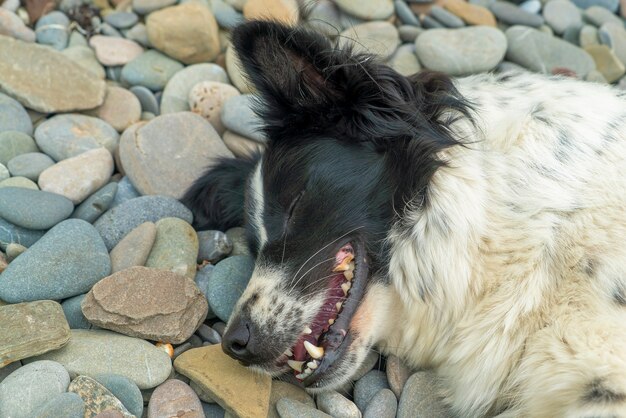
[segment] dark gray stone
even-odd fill
[[[448,418],[453,416],[444,404],[442,399],[437,394],[437,379],[433,372],[419,372],[414,374],[407,380],[400,398],[397,413],[397,418],[411,418],[418,417],[441,418]]]
[[[389,385],[387,381],[386,375],[384,372],[377,370],[372,370],[366,374],[355,383],[354,388],[354,401],[358,408],[363,412],[366,410],[369,403],[380,390],[385,389],[389,389]]]
[[[141,196],[140,194],[131,183],[129,178],[125,176],[118,183],[118,187],[113,201],[110,206],[110,208],[113,208],[124,202]]]
[[[396,397],[392,391],[388,389],[382,389],[373,397],[363,415],[363,418],[396,418],[397,406],[398,406]]]
[[[430,13],[431,17],[432,17],[446,27],[453,28],[459,28],[465,26],[465,22],[461,19],[455,15],[439,6],[435,5],[431,8]]]
[[[108,210],[116,195],[118,187],[118,183],[114,182],[111,182],[98,190],[90,196],[78,206],[70,217],[84,220],[90,223],[94,223],[102,214]]]
[[[202,323],[196,332],[202,339],[204,341],[210,342],[212,344],[220,344],[222,340],[221,335],[216,331],[207,325]]]
[[[86,319],[82,312],[81,307],[81,301],[85,298],[86,294],[81,294],[64,300],[61,304],[63,310],[67,321],[71,329],[93,329],[97,328]]]
[[[0,219],[0,249],[5,250],[7,245],[11,243],[16,243],[24,246],[29,247],[36,243],[45,233],[47,231],[39,230],[31,230],[17,226],[1,218]]]
[[[510,3],[502,1],[496,1],[490,4],[489,8],[498,20],[509,25],[521,25],[533,27],[538,27],[544,24],[544,18],[538,15],[529,13]]]
[[[233,248],[233,246],[224,232],[213,230],[208,230],[206,231],[199,231],[197,232],[199,243],[198,263],[201,263],[206,260],[214,264],[230,254]]]
[[[159,104],[156,98],[151,90],[141,85],[130,87],[130,91],[137,97],[140,102],[143,112],[149,112],[155,115],[159,115]]]
[[[405,1],[401,0],[395,0],[394,3],[396,13],[398,17],[403,24],[415,26],[421,26],[418,19],[410,8]]]

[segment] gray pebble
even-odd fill
[[[212,327],[215,330],[221,335],[219,336],[223,336],[226,328],[226,323],[220,321],[215,323],[214,323]]]
[[[50,228],[65,219],[69,217],[74,209],[74,206],[71,201],[63,196],[53,193],[43,191],[14,187],[6,187],[0,189],[0,216],[10,222],[21,227],[29,229],[41,230]]]
[[[209,342],[212,344],[219,344],[222,342],[222,338],[220,334],[209,326],[205,324],[201,324],[196,333],[203,339],[201,340]]]
[[[206,260],[214,264],[230,254],[233,248],[233,246],[226,234],[220,231],[209,230],[207,231],[198,231],[199,248],[198,259],[198,263],[201,263]]]
[[[30,117],[22,105],[16,100],[0,92],[0,134],[7,131],[18,131],[31,136],[33,132],[33,126]],[[0,163],[6,163],[7,161],[0,161]]]
[[[64,300],[61,304],[63,310],[67,321],[71,329],[93,329],[98,327],[91,324],[85,317],[82,312],[81,307],[81,301],[85,298],[86,294],[82,294]]]
[[[51,399],[40,407],[32,416],[36,418],[83,418],[85,415],[85,405],[83,399],[78,394],[71,392],[66,392],[58,395]]]
[[[117,206],[124,202],[141,196],[135,188],[130,181],[129,177],[123,177],[118,183],[118,188],[115,196],[110,208],[116,207]]]
[[[565,29],[565,30],[562,35],[563,39],[574,45],[579,46],[580,34],[580,33],[582,29],[582,25],[572,25]]]
[[[100,34],[111,37],[123,38],[123,36],[121,32],[107,22],[103,22],[99,27],[100,31]]]
[[[143,400],[141,392],[137,385],[127,377],[115,374],[98,374],[93,377],[97,381],[112,393],[117,399],[121,401],[128,411],[137,417],[141,417],[143,412]]]
[[[439,6],[436,5],[431,8],[429,15],[446,27],[453,28],[457,28],[465,26],[465,22],[461,19],[455,15]]]
[[[422,15],[420,16],[421,24],[422,26],[427,29],[431,29],[444,28],[445,26],[436,19],[435,18],[428,15]]]
[[[396,397],[392,391],[388,389],[382,389],[373,397],[363,415],[363,418],[396,418],[397,406],[398,406]]]
[[[221,120],[228,130],[263,143],[267,141],[260,129],[262,124],[260,118],[252,111],[252,104],[255,99],[253,95],[242,95],[238,96],[234,96],[225,101],[221,111]]]
[[[593,24],[599,27],[608,22],[612,22],[623,25],[622,20],[616,15],[610,11],[603,7],[599,6],[591,6],[583,12],[584,19],[588,22]]]
[[[433,372],[419,372],[412,375],[407,381],[399,401],[397,414],[397,418],[413,418],[418,417],[441,418],[447,418],[451,416],[450,412],[446,408],[441,398],[437,396],[437,379]]]
[[[203,411],[205,416],[205,418],[224,418],[225,416],[225,411],[220,405],[213,403],[211,403],[201,402]]]
[[[7,165],[10,160],[16,156],[27,153],[37,152],[38,150],[34,140],[28,135],[22,132],[16,131],[6,131],[4,132],[0,132],[0,164]],[[1,94],[0,92],[0,111],[2,112]],[[1,119],[3,115],[0,112],[0,123],[1,124]]]
[[[63,50],[67,46],[69,38],[69,32],[68,28],[70,23],[69,19],[66,15],[59,11],[53,11],[39,18],[36,25],[36,35],[38,43],[51,46],[58,50]]]
[[[413,43],[417,38],[424,30],[423,28],[413,26],[403,25],[398,28],[399,35],[402,42],[407,43]]]
[[[162,90],[173,75],[183,69],[184,67],[181,63],[169,57],[158,51],[150,49],[146,51],[128,63],[123,67],[121,76],[123,82],[133,86],[143,86],[153,91]]]
[[[394,3],[396,13],[402,24],[410,25],[415,26],[421,26],[418,19],[408,5],[402,0],[395,0]]]
[[[538,15],[529,13],[510,3],[502,1],[496,1],[488,7],[498,20],[509,25],[521,25],[533,27],[540,27],[544,22],[544,18]]]
[[[127,39],[132,40],[136,42],[145,47],[149,47],[150,45],[147,29],[144,23],[138,23],[131,28],[125,31],[124,30],[124,34]]]
[[[116,194],[118,188],[118,184],[112,181],[95,192],[81,203],[74,211],[70,217],[81,219],[91,223],[95,222],[102,214],[108,210]]]
[[[320,393],[316,396],[317,408],[333,417],[340,418],[361,418],[361,412],[354,403],[341,394],[335,391],[329,391]]]
[[[140,85],[130,87],[130,91],[137,97],[140,102],[143,112],[149,112],[155,115],[159,115],[159,105],[156,98],[150,89]]]
[[[254,259],[249,256],[233,256],[219,262],[212,273],[208,286],[207,297],[212,311],[223,321],[227,322],[239,297],[242,295],[251,277],[254,266]]]
[[[575,5],[568,0],[551,0],[544,6],[543,15],[546,22],[558,35],[562,34],[570,27],[578,27],[582,26],[582,13]]]
[[[20,227],[0,218],[0,249],[5,250],[7,245],[11,243],[17,243],[29,248],[42,237],[46,232],[42,230],[32,230]]]
[[[389,385],[385,373],[378,370],[372,370],[355,382],[354,389],[354,401],[360,411],[365,411],[369,403],[378,392],[383,389],[389,389]]]
[[[10,176],[10,174],[8,168],[4,166],[4,165],[0,163],[0,182],[9,178]]]
[[[310,406],[298,401],[288,398],[281,398],[276,404],[276,408],[281,418],[332,418],[332,417]]]
[[[595,26],[589,25],[584,25],[581,29],[579,35],[579,44],[582,48],[593,45],[599,45],[599,34],[598,30]]]
[[[104,19],[107,23],[118,29],[126,29],[131,27],[138,22],[138,16],[134,13],[130,12],[116,11],[105,15]]]
[[[613,13],[617,12],[619,5],[619,0],[571,0],[575,5],[584,10],[585,9],[596,6],[602,7],[608,10]]]
[[[211,5],[211,9],[219,26],[226,29],[231,29],[240,24],[244,22],[243,14],[237,11],[230,5],[226,3],[222,0],[210,0]]]
[[[12,176],[22,176],[36,182],[40,174],[47,168],[55,164],[54,160],[45,154],[41,153],[25,153],[14,157],[8,162],[7,166]]]
[[[251,254],[246,236],[246,230],[241,227],[235,227],[226,231],[226,235],[232,246],[231,256],[242,255],[251,255]]]
[[[542,2],[539,0],[527,0],[520,4],[519,3],[519,7],[523,10],[529,13],[533,14],[537,14],[541,11],[542,7]]]

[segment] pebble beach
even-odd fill
[[[256,92],[247,80],[229,40],[232,28],[248,20],[267,19],[307,26],[324,34],[336,45],[370,53],[405,76],[429,69],[459,77],[488,72],[527,71],[575,78],[626,90],[626,0],[469,0],[85,0],[0,0],[0,418],[167,418],[171,417],[312,418],[442,418],[451,416],[436,391],[437,379],[430,370],[411,370],[399,358],[371,352],[350,383],[336,390],[314,396],[305,392],[289,374],[275,379],[254,373],[224,354],[220,345],[226,324],[255,267],[242,226],[223,231],[194,229],[192,212],[179,201],[187,188],[217,159],[243,157],[264,150],[267,140],[252,109]]]

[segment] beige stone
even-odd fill
[[[264,151],[264,145],[257,142],[237,134],[230,131],[226,131],[223,135],[223,140],[225,144],[228,148],[236,157],[244,158],[256,153]]]
[[[270,20],[279,22],[290,25],[295,25],[299,19],[299,12],[298,5],[296,0],[248,0],[243,7],[243,13],[245,18],[249,20]]]
[[[452,13],[464,20],[468,25],[475,25],[496,26],[496,20],[493,14],[487,8],[461,0],[445,0],[443,3],[443,7]]]
[[[170,379],[165,382],[155,389],[149,401],[147,414],[149,418],[168,418],[172,417],[189,418],[203,418],[205,417],[200,400],[191,388],[185,383],[176,379]]]
[[[155,224],[151,222],[145,222],[134,229],[130,232],[111,250],[110,254],[112,270],[110,271],[113,273],[135,266],[144,266],[152,248],[156,237],[157,230]]]
[[[141,119],[141,104],[135,95],[128,90],[120,87],[108,86],[104,103],[90,113],[108,123],[119,132],[123,132],[127,128]]]
[[[624,65],[610,48],[605,45],[592,45],[584,48],[592,57],[596,64],[597,69],[605,78],[607,82],[612,83],[618,80],[626,73],[626,69]]]
[[[210,122],[211,124],[220,135],[223,134],[226,129],[221,121],[220,113],[224,103],[228,98],[240,95],[239,91],[231,85],[213,81],[205,81],[197,84],[190,90],[189,97],[189,106],[192,112],[198,114]]]
[[[92,378],[87,376],[78,376],[69,384],[68,392],[79,394],[85,405],[85,417],[93,417],[105,411],[115,411],[125,418],[135,418],[124,406],[121,401],[114,396],[108,389]]]
[[[137,43],[131,40],[109,36],[95,35],[88,40],[90,45],[95,51],[96,57],[101,64],[108,66],[115,66],[124,65],[131,61],[143,52],[143,48]]]
[[[145,264],[148,267],[159,269],[168,270],[193,280],[196,273],[196,264],[199,248],[199,243],[197,235],[192,226],[184,220],[173,217],[160,219],[156,224],[157,232],[155,241]]]
[[[272,382],[268,375],[256,373],[242,366],[235,360],[225,354],[220,345],[213,345],[189,350],[178,356],[174,363],[176,371],[188,377],[204,390],[210,393],[213,399],[228,412],[237,416],[252,418],[266,418],[269,411],[270,394]]]

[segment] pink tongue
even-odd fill
[[[339,265],[349,254],[353,254],[354,250],[351,244],[347,244],[344,246],[337,252],[336,257],[336,261],[335,266]]]

